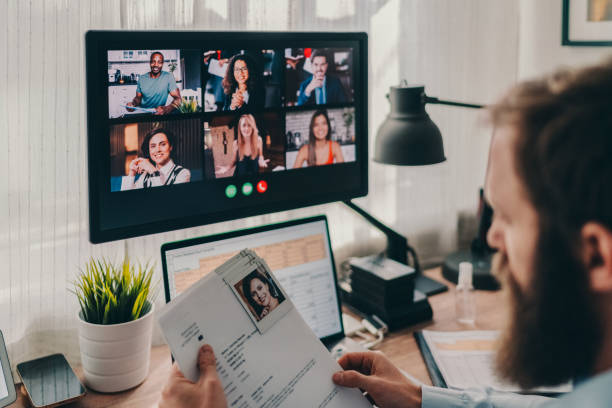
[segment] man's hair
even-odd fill
[[[516,130],[514,156],[515,167],[527,194],[538,215],[538,238],[533,268],[534,276],[528,291],[535,303],[530,310],[521,310],[525,319],[531,319],[540,340],[536,345],[529,336],[516,333],[516,342],[522,342],[513,355],[500,350],[503,362],[497,364],[504,372],[503,363],[512,367],[512,361],[522,360],[524,364],[515,364],[516,369],[506,370],[505,375],[526,385],[559,383],[578,376],[591,374],[602,343],[603,332],[601,316],[589,290],[587,267],[582,258],[581,228],[588,222],[596,222],[612,230],[612,60],[602,64],[575,70],[564,69],[541,79],[523,82],[512,89],[490,110],[493,127],[513,126]]]
[[[612,59],[606,63],[577,70],[563,70],[543,79],[524,82],[511,90],[499,103],[492,107],[491,112],[494,125],[514,124],[518,126],[515,160],[516,167],[531,199],[538,212],[550,215],[575,232],[588,221],[595,221],[612,230]]]
[[[326,61],[326,63],[329,63],[329,56],[326,50],[324,49],[316,49],[312,52],[311,57],[311,61],[314,61],[314,58],[317,57],[324,57]]]
[[[158,51],[153,52],[150,56],[150,60],[151,62],[155,54],[156,55],[160,55],[162,59],[162,63],[163,63],[165,59],[162,53]]]

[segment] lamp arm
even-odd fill
[[[386,253],[387,257],[403,264],[408,264],[407,254],[409,253],[413,259],[413,265],[418,274],[420,271],[420,267],[416,252],[408,243],[408,239],[391,228],[384,224],[362,208],[358,206],[350,200],[346,200],[342,202],[363,217],[370,223],[385,234],[387,238],[387,246]]]
[[[454,106],[471,108],[480,109],[485,107],[486,105],[475,104],[459,102],[444,100],[442,100],[436,97],[431,97],[424,94],[423,99],[424,103],[436,104],[440,104]]]

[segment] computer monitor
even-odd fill
[[[367,142],[367,34],[361,33],[162,32],[90,31],[86,35],[87,104],[90,224],[90,240],[95,243],[352,198],[367,194],[368,177]]]

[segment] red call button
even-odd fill
[[[258,182],[256,187],[258,192],[260,193],[264,193],[267,190],[268,186],[267,182],[264,180],[262,180]]]

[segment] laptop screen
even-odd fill
[[[170,301],[206,274],[212,271],[241,250],[245,248],[250,248],[266,261],[306,322],[321,340],[342,332],[341,315],[334,266],[325,216],[311,218],[252,229],[238,231],[162,245],[162,256],[166,294],[166,301]]]

